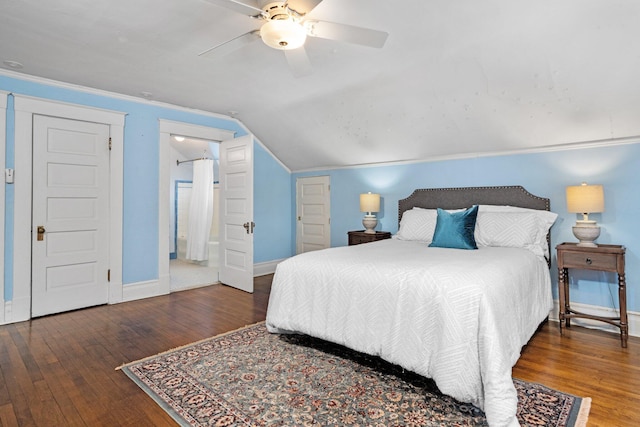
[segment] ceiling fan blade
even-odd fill
[[[303,16],[310,12],[323,1],[321,0],[290,0],[286,2],[286,6],[292,11],[299,15],[299,16]]]
[[[326,21],[310,20],[305,20],[304,25],[308,31],[308,35],[315,37],[340,41],[376,48],[382,48],[388,37],[388,33],[381,31],[375,30],[344,24],[335,23]]]
[[[264,15],[265,13],[261,8],[260,10],[257,0],[243,0],[242,2],[235,0],[205,0],[208,2],[234,11],[243,14],[254,17],[258,17]]]
[[[285,56],[289,65],[291,71],[294,77],[300,77],[312,74],[313,70],[309,59],[303,46],[296,49],[288,50],[284,50]]]
[[[259,31],[257,29],[234,38],[230,40],[212,47],[198,54],[198,56],[210,55],[221,56],[225,55],[259,39],[260,39]]]

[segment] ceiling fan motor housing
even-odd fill
[[[296,49],[302,46],[305,42],[307,34],[307,30],[299,23],[297,18],[290,13],[283,2],[276,2],[265,5],[263,9],[268,15],[267,22],[260,28],[260,36],[265,44],[275,49],[284,50],[289,50]]]

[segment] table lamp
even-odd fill
[[[575,226],[572,227],[573,234],[580,241],[576,246],[593,247],[597,247],[595,241],[600,234],[600,229],[595,220],[589,220],[588,213],[597,213],[604,212],[604,194],[602,185],[588,185],[584,182],[578,186],[569,186],[566,188],[567,208],[569,213],[583,213],[583,220],[577,220]]]
[[[366,213],[362,221],[365,228],[365,233],[370,234],[374,234],[376,230],[374,230],[377,225],[377,219],[375,213],[379,212],[380,208],[380,195],[369,192],[368,193],[360,195],[360,211]]]

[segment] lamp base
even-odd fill
[[[376,217],[373,215],[365,215],[362,221],[362,223],[365,228],[365,229],[364,233],[369,234],[375,234],[375,226],[376,228],[378,222]]]
[[[576,245],[582,247],[597,247],[597,244],[593,242],[599,237],[601,231],[599,226],[588,224],[590,225],[581,224],[580,220],[576,225],[572,227],[573,234],[580,242]]]

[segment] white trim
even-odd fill
[[[222,141],[234,138],[235,131],[203,126],[181,122],[159,119],[159,146],[158,189],[159,193],[158,198],[158,291],[166,294],[171,292],[170,279],[170,265],[169,261],[170,247],[170,187],[171,178],[169,161],[170,157],[170,139],[172,134],[202,139],[212,141]]]
[[[171,291],[172,293],[177,292],[194,289],[210,286],[218,284],[221,284],[220,280],[212,283],[192,284],[190,285],[188,284],[176,287],[172,287]]]
[[[145,281],[128,284],[122,287],[122,302],[126,302],[136,300],[168,294],[163,288],[159,280],[148,280],[150,281]]]
[[[571,305],[572,308],[581,312],[604,317],[614,317],[619,316],[619,311],[610,307],[597,306],[572,302]],[[607,323],[589,319],[577,318],[571,318],[571,325],[583,326],[589,328],[602,330],[620,335],[620,329]],[[630,336],[640,337],[640,312],[627,311]],[[559,306],[559,302],[554,299],[554,307],[549,315],[549,319],[558,323]]]
[[[4,227],[5,229],[5,211],[6,207],[5,192],[5,184],[3,183],[0,187],[0,199],[2,206],[0,209],[0,324],[4,324],[6,318],[6,307],[4,299],[4,264],[5,242]],[[4,170],[6,167],[6,160],[5,156],[6,150],[6,124],[7,92],[0,91],[0,169],[2,169],[2,173],[4,176]]]
[[[146,98],[132,96],[110,91],[88,87],[30,75],[4,69],[0,69],[0,77],[2,75],[20,80],[79,92],[89,94],[107,97],[114,99],[131,102],[180,111],[211,117],[233,121],[242,126],[240,121],[227,115],[220,114],[158,101]]]
[[[112,139],[112,149],[110,157],[110,216],[109,233],[111,280],[109,287],[109,303],[122,302],[122,241],[123,151],[125,113],[14,94],[15,124],[15,169],[14,236],[13,247],[14,261],[12,321],[28,320],[31,315],[31,263],[32,169],[32,137],[33,115],[37,114],[106,124],[110,125],[110,135]]]
[[[190,136],[218,142],[234,138],[235,131],[192,124],[184,122],[180,122],[163,119],[159,119],[159,129],[160,133],[166,133],[170,135],[175,134],[175,135]],[[166,151],[169,152],[168,148]]]
[[[12,301],[5,301],[2,306],[1,309],[3,313],[4,317],[2,322],[0,322],[0,326],[1,325],[12,323]]]
[[[452,160],[460,160],[472,158],[495,157],[511,155],[530,154],[586,149],[592,148],[607,147],[636,144],[640,142],[640,136],[628,136],[630,137],[617,138],[606,140],[598,140],[561,144],[531,148],[509,150],[490,152],[483,152],[438,156],[421,159],[404,160],[385,162],[371,163],[340,166],[331,166],[317,167],[293,171],[293,173],[320,172],[320,171],[377,167],[395,166],[445,161]]]
[[[276,268],[278,264],[286,259],[286,258],[283,259],[275,260],[259,263],[254,264],[253,273],[253,277],[256,277],[275,273]]]

